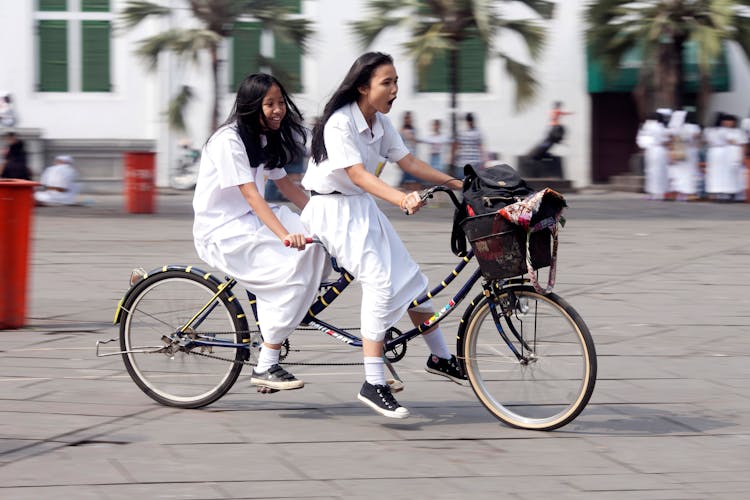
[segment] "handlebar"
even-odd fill
[[[434,192],[442,192],[447,193],[456,208],[460,208],[460,203],[453,190],[445,186],[441,185],[437,185],[426,189],[420,192],[420,198],[424,201],[433,197]]]
[[[432,198],[435,192],[443,192],[448,194],[452,202],[457,209],[460,207],[460,203],[458,199],[454,193],[452,189],[442,185],[438,185],[426,189],[420,192],[419,194],[421,201],[425,201]],[[410,215],[409,211],[405,209],[403,211],[406,215]]]

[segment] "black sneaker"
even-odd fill
[[[425,370],[429,373],[437,374],[448,378],[457,384],[464,385],[467,377],[463,372],[455,355],[451,355],[451,359],[444,359],[432,354],[428,359],[425,368]]]
[[[408,410],[400,405],[392,394],[390,387],[387,385],[373,385],[365,381],[358,395],[358,399],[382,415],[391,418],[396,418],[400,419],[407,418],[410,414]]]
[[[285,390],[298,389],[304,387],[304,382],[298,379],[293,375],[287,371],[278,364],[274,364],[266,371],[259,373],[253,368],[250,384],[265,388],[279,390]]]

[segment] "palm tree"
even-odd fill
[[[456,136],[456,118],[455,114],[459,84],[458,50],[461,42],[477,36],[486,47],[493,48],[497,38],[504,30],[521,36],[533,61],[541,54],[547,30],[535,19],[503,18],[501,4],[523,4],[538,18],[551,19],[554,11],[554,1],[540,0],[370,0],[367,19],[353,23],[355,33],[364,47],[371,45],[380,33],[390,27],[402,26],[410,32],[410,41],[404,44],[406,51],[416,62],[419,73],[423,73],[436,56],[447,53],[452,133]],[[497,51],[493,55],[504,61],[506,70],[515,83],[517,109],[523,108],[536,94],[539,85],[533,74],[532,67],[502,51]]]
[[[684,68],[683,57],[687,43],[693,44],[696,50],[700,83],[698,98],[698,113],[703,114],[711,91],[710,80],[712,66],[718,59],[724,43],[728,41],[736,41],[746,54],[750,55],[750,0],[599,0],[589,3],[586,14],[588,45],[594,57],[602,61],[606,72],[612,74],[620,64],[626,54],[636,50],[642,51],[642,62],[635,94],[641,118],[648,112],[659,107],[678,109],[683,106],[685,97],[683,85]]]
[[[156,69],[159,55],[164,52],[174,52],[178,57],[198,63],[201,52],[207,51],[210,59],[213,88],[213,96],[210,120],[211,133],[218,126],[219,94],[219,49],[224,39],[232,35],[234,26],[242,17],[252,17],[276,35],[289,42],[293,43],[305,51],[307,38],[313,33],[309,21],[296,16],[292,17],[290,11],[280,2],[273,0],[186,0],[192,15],[198,21],[199,27],[174,28],[141,40],[136,53],[146,60],[150,69]],[[131,29],[149,17],[161,17],[173,15],[171,9],[150,1],[142,0],[134,0],[127,3],[120,16],[124,29]],[[191,88],[183,86],[180,92],[171,101],[168,111],[170,125],[179,130],[185,129],[182,111],[192,96]],[[271,66],[273,71],[272,61],[263,60],[264,64]]]

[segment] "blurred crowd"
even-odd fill
[[[657,200],[672,199],[682,201],[691,201],[704,199],[716,201],[745,201],[748,188],[747,171],[748,142],[750,135],[750,118],[746,118],[740,122],[737,116],[721,112],[717,113],[711,126],[704,128],[697,124],[693,111],[660,109],[649,115],[640,128],[636,140],[637,144],[644,152],[645,191],[649,198]]]

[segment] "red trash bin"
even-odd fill
[[[27,289],[29,262],[30,240],[34,202],[33,189],[39,183],[17,179],[0,179],[0,259],[7,274],[6,279],[0,280],[0,329],[12,329],[25,326]]]
[[[155,205],[155,153],[149,152],[134,151],[124,153],[125,194],[126,202],[126,209],[128,213],[153,213]]]

